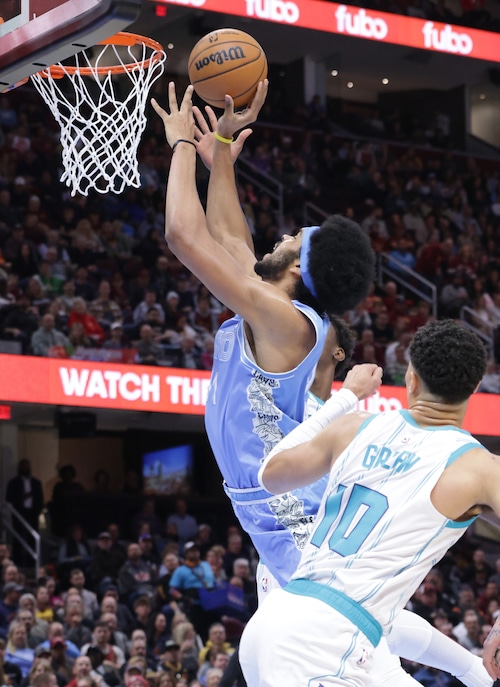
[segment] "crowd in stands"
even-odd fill
[[[71,196],[57,178],[61,164],[57,125],[30,87],[21,97],[16,90],[0,101],[0,347],[5,351],[35,355],[129,362],[211,370],[215,329],[232,314],[174,258],[164,240],[164,190],[170,155],[159,121],[151,116],[139,152],[142,187],[117,195]],[[491,160],[472,158],[448,148],[397,144],[393,142],[340,137],[328,130],[326,114],[315,99],[289,113],[290,127],[274,125],[267,104],[243,155],[249,164],[283,185],[284,213],[280,217],[270,195],[253,183],[242,182],[238,188],[242,207],[253,234],[258,257],[271,250],[284,234],[294,232],[303,222],[304,203],[313,203],[328,213],[340,211],[360,222],[392,276],[374,283],[372,294],[353,311],[344,315],[357,339],[354,362],[377,360],[385,366],[385,382],[402,385],[410,335],[433,316],[460,318],[463,306],[469,307],[469,321],[485,336],[491,359],[482,391],[500,392],[498,330],[500,323],[500,229],[499,174]],[[436,304],[422,294],[414,272],[436,289]],[[199,165],[199,187],[203,197],[207,185],[207,172]]]

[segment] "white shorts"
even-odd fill
[[[265,564],[260,561],[259,560],[256,571],[256,579],[258,603],[259,607],[263,601],[272,590],[281,588],[281,586]]]
[[[401,667],[399,658],[391,654],[385,636],[375,649],[367,638],[350,621],[322,601],[308,597],[300,596],[279,589],[271,594],[269,590],[262,595],[265,601],[247,624],[240,642],[239,657],[248,687],[276,687],[281,684],[290,687],[316,687],[332,685],[350,685],[358,687],[380,687],[390,685],[398,687],[419,687],[419,683]]]
[[[310,597],[301,596],[278,589],[270,593],[246,626],[240,642],[239,658],[248,687],[328,687],[332,685],[359,687],[380,687],[380,683],[371,680],[370,671],[372,665],[374,648],[364,634],[342,615],[323,602]]]

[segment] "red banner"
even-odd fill
[[[15,402],[75,406],[91,408],[107,408],[181,414],[202,415],[204,411],[210,376],[210,372],[163,367],[102,363],[9,355],[0,355],[0,402]],[[497,436],[496,423],[500,413],[500,395],[475,394],[470,402],[464,427],[474,434]],[[373,413],[406,407],[406,390],[401,387],[383,386],[376,395],[360,403],[360,409]]]
[[[320,0],[154,0],[157,2],[252,18],[321,31],[438,52],[463,56],[496,62],[500,62],[500,34],[486,31],[372,10]]]

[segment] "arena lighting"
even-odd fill
[[[350,81],[346,83],[347,87],[347,88],[352,89],[354,87],[354,83],[351,81]]]
[[[335,69],[331,71],[331,74],[333,77],[337,77],[339,73],[338,70]]]
[[[387,78],[383,78],[382,80],[382,84],[384,85],[388,85],[389,83],[389,79]]]
[[[172,43],[168,43],[167,45],[167,49],[172,50],[174,48],[174,44]]]

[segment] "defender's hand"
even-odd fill
[[[268,89],[268,80],[267,79],[259,83],[257,89],[255,96],[249,106],[244,110],[240,112],[234,112],[234,108],[233,99],[228,95],[225,96],[225,109],[224,113],[218,121],[217,126],[217,131],[222,137],[231,138],[237,132],[255,121],[265,101]]]
[[[355,366],[349,371],[343,384],[343,388],[349,389],[357,396],[360,401],[374,394],[381,385],[383,372],[382,368],[375,364],[366,363]]]
[[[154,98],[150,101],[153,107],[162,120],[164,124],[167,141],[171,147],[178,139],[185,139],[194,142],[194,133],[195,127],[193,115],[192,100],[193,86],[189,85],[186,90],[179,108],[174,83],[170,81],[168,89],[169,106],[170,114],[160,106]]]
[[[212,108],[207,105],[205,109],[208,119],[208,123],[199,108],[193,105],[193,112],[197,125],[195,129],[195,135],[197,150],[199,155],[207,169],[211,171],[213,156],[213,150],[215,139],[214,134],[217,129],[217,118]],[[236,138],[230,145],[231,157],[234,164],[240,153],[245,142],[251,134],[252,130],[247,128],[240,132]]]

